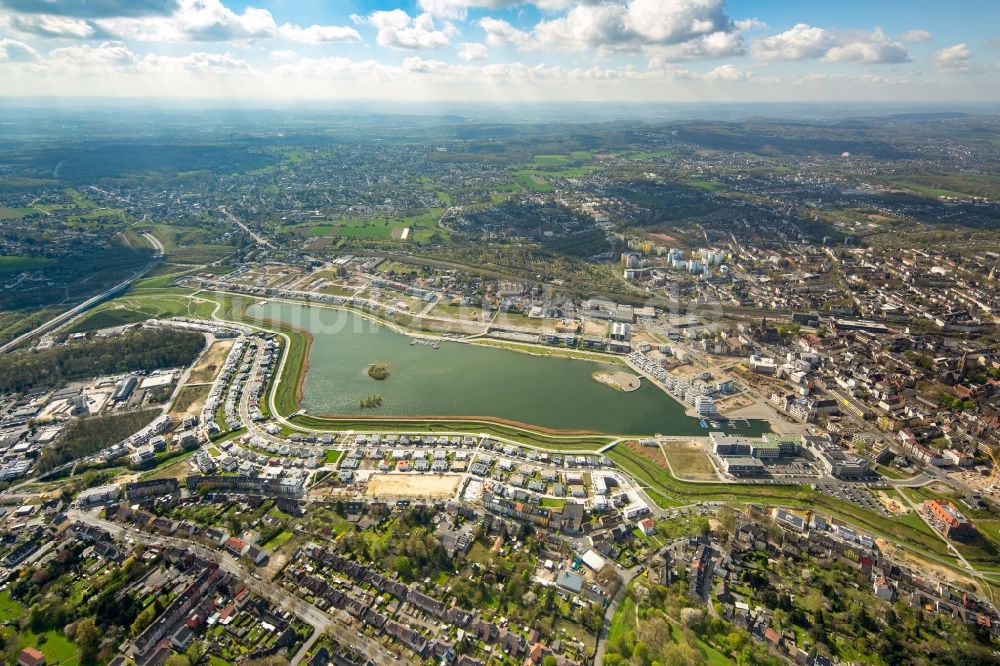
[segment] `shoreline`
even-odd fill
[[[333,427],[337,422],[350,421],[387,422],[398,421],[433,421],[444,423],[481,422],[498,426],[513,427],[543,435],[622,437],[647,437],[654,433],[630,433],[620,434],[590,430],[568,430],[533,424],[497,416],[459,415],[381,415],[366,414],[344,415],[321,413],[311,414],[302,405],[305,379],[308,371],[313,335],[303,328],[271,317],[256,320],[277,327],[285,327],[303,335],[305,339],[305,349],[299,377],[296,381],[295,401],[297,409],[283,418],[290,419],[297,415],[325,422]],[[318,307],[347,313],[385,327],[403,336],[419,339],[460,343],[509,351],[547,358],[563,358],[587,362],[623,365],[636,374],[638,379],[645,377],[670,400],[682,407],[684,414],[696,424],[701,417],[695,412],[694,408],[681,401],[657,381],[630,363],[624,358],[594,354],[594,358],[546,353],[547,347],[530,343],[512,343],[520,346],[507,345],[502,339],[475,336],[470,339],[452,338],[414,331],[393,321],[382,318],[368,311],[337,304],[303,302],[281,297],[265,300],[269,303],[284,303],[301,307]],[[775,431],[774,424],[770,419],[754,419],[749,421],[759,420],[766,424],[766,431]],[[699,429],[690,435],[670,433],[670,436],[702,436],[705,429]],[[261,299],[255,298],[244,309],[243,316],[251,306],[260,305]],[[596,380],[616,390],[626,390],[610,384]],[[295,424],[308,429],[310,426]],[[720,415],[722,419],[729,420],[726,416]],[[533,347],[538,349],[527,349],[523,347]],[[228,294],[232,292],[215,292]]]

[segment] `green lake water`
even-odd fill
[[[593,380],[593,373],[622,371],[624,366],[563,358],[535,356],[508,350],[442,341],[438,350],[424,344],[411,345],[411,338],[387,327],[342,310],[284,303],[271,303],[250,308],[248,315],[282,321],[311,332],[313,340],[301,406],[311,414],[391,416],[490,416],[551,428],[630,434],[708,435],[696,419],[685,415],[682,406],[644,378],[639,390],[625,394]],[[767,430],[765,422],[750,422],[749,426],[722,428],[735,434],[755,435]],[[387,363],[392,375],[380,382],[368,376],[367,367],[374,363]],[[359,401],[375,393],[383,397],[382,407],[361,411]]]

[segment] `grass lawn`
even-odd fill
[[[25,608],[18,602],[10,598],[9,594],[9,590],[0,591],[0,622],[10,622],[18,620],[25,612]]]
[[[40,635],[35,635],[31,631],[20,634],[18,644],[19,650],[28,647],[36,647],[45,655],[47,663],[52,666],[59,664],[70,666],[78,662],[77,654],[78,650],[77,646],[59,631],[50,630]],[[40,642],[41,637],[44,637],[44,641]]]
[[[27,270],[34,270],[45,266],[52,263],[52,259],[44,257],[23,256],[13,255],[0,256],[0,274],[7,273],[15,273]]]
[[[624,639],[629,631],[635,630],[635,610],[634,603],[631,596],[627,596],[615,610],[609,629],[607,639],[607,645],[615,645]]]
[[[570,156],[564,155],[535,155],[533,158],[533,163],[544,166],[559,165],[570,164],[573,160]]]
[[[8,207],[0,206],[0,219],[22,219],[29,216],[42,213],[40,210],[30,207]]]
[[[272,550],[276,550],[294,536],[293,532],[289,530],[283,530],[270,539],[262,545],[271,549]]]
[[[674,473],[680,477],[689,476],[696,478],[716,478],[715,470],[708,457],[701,447],[693,443],[667,443],[662,447]]]
[[[203,405],[205,400],[210,392],[211,386],[207,385],[199,385],[195,386],[186,386],[181,389],[171,409],[172,414],[182,415],[190,410],[194,407],[196,411],[200,411],[199,405]]]
[[[152,318],[179,316],[194,316],[209,318],[216,303],[209,301],[199,301],[190,297],[189,293],[184,290],[158,290],[141,293],[130,291],[125,295],[102,304],[68,328],[66,332],[81,332],[145,321]]]
[[[325,459],[327,464],[336,464],[343,455],[344,452],[340,450],[325,450]]]

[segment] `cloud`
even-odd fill
[[[492,46],[502,47],[511,45],[522,46],[526,44],[530,39],[530,34],[516,28],[505,20],[487,17],[480,20],[478,24],[486,33],[486,42]]]
[[[717,67],[708,72],[702,77],[704,81],[715,82],[735,82],[746,81],[753,77],[751,73],[747,71],[730,64],[725,64]]]
[[[581,0],[418,0],[418,6],[425,12],[440,18],[462,20],[466,18],[469,9],[475,8],[494,9],[505,9],[521,5],[533,5],[544,11],[554,11],[566,9]],[[582,0],[592,4],[595,0]]]
[[[647,51],[651,56],[651,62],[656,64],[692,60],[709,60],[741,55],[746,52],[746,46],[740,33],[720,31],[675,45],[662,47],[647,47]]]
[[[19,14],[13,13],[0,18],[0,23],[5,29],[14,31],[24,34],[31,34],[43,37],[82,39],[94,37],[98,31],[92,24],[84,20],[63,16],[39,14]]]
[[[734,22],[735,27],[741,31],[746,31],[756,29],[766,29],[769,27],[767,23],[757,18],[748,18],[746,19],[738,20]]]
[[[488,49],[485,44],[467,42],[460,45],[459,58],[466,62],[478,60],[485,60],[488,56]]]
[[[278,28],[269,10],[250,7],[245,8],[242,14],[238,14],[227,7],[219,0],[179,0],[179,9],[169,17],[124,18],[102,19],[95,22],[100,29],[120,39],[132,39],[140,41],[167,42],[194,41],[242,41],[274,37],[278,33]]]
[[[939,72],[946,73],[970,73],[974,68],[972,61],[972,52],[965,43],[959,43],[954,45],[940,49],[931,56],[930,61]]]
[[[443,29],[438,29],[431,14],[425,13],[412,17],[403,10],[396,9],[389,11],[378,11],[366,16],[364,22],[377,28],[376,43],[381,46],[402,50],[420,50],[444,48],[450,44],[451,38],[459,33],[452,23],[445,23]]]
[[[874,64],[903,63],[909,61],[909,55],[905,47],[899,42],[886,37],[881,29],[876,29],[872,34],[861,33],[845,37],[841,44],[830,49],[824,56],[824,60],[831,62],[844,62]]]
[[[314,25],[307,27],[285,24],[278,27],[269,11],[248,6],[239,14],[226,7],[220,0],[174,0],[175,11],[171,15],[117,16],[104,16],[111,12],[107,2],[97,3],[98,12],[96,18],[86,19],[54,14],[32,13],[13,13],[0,19],[0,26],[23,33],[52,37],[84,39],[125,39],[156,42],[213,41],[243,41],[279,37],[301,43],[362,42],[360,34],[352,27]],[[47,1],[33,4],[49,6]]]
[[[576,5],[564,15],[554,19],[541,21],[534,28],[533,35],[540,46],[563,51],[578,51],[590,48],[601,48],[617,50],[633,50],[648,46],[667,46],[685,43],[719,32],[730,33],[737,28],[723,10],[725,0],[629,0],[624,3],[589,3]]]
[[[241,70],[250,71],[249,63],[228,53],[220,54],[201,52],[195,52],[185,56],[179,57],[152,55],[148,55],[141,61],[140,66],[144,71],[163,73],[175,73],[188,72],[206,74],[218,74]]]
[[[40,57],[39,52],[29,45],[20,41],[9,39],[0,39],[0,63],[23,63],[37,61]]]
[[[362,38],[356,29],[347,26],[327,26],[313,25],[305,28],[285,23],[278,30],[278,36],[293,41],[311,44],[316,44],[334,42],[361,42]]]
[[[58,72],[82,72],[94,74],[109,70],[127,70],[137,68],[140,60],[125,43],[118,41],[101,42],[97,47],[87,44],[83,44],[55,49],[48,54],[44,61],[45,66]]]
[[[898,41],[910,43],[919,43],[928,42],[933,40],[933,36],[929,31],[920,29],[913,29],[902,34],[897,37]]]
[[[41,14],[82,18],[164,16],[169,15],[179,8],[178,0],[0,0],[0,8],[27,14]]]
[[[880,28],[870,33],[855,31],[834,31],[803,24],[797,24],[785,32],[754,41],[751,47],[751,54],[759,60],[772,61],[794,61],[812,59],[822,59],[828,62],[878,64],[907,62],[910,58],[906,48],[898,41],[887,37]]]
[[[757,58],[763,60],[799,60],[822,57],[835,43],[835,39],[832,34],[823,29],[805,24],[797,24],[790,29],[782,33],[755,41],[751,47],[751,53]]]

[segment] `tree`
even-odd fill
[[[98,628],[93,617],[85,617],[77,622],[75,632],[74,639],[80,650],[80,658],[82,663],[90,663],[94,662],[101,644],[102,633]]]
[[[700,623],[704,617],[704,612],[700,609],[688,607],[682,609],[680,613],[680,619],[686,626],[691,627]]]
[[[542,666],[557,666],[557,662],[556,658],[552,655],[548,655],[544,657],[542,662]]]
[[[414,578],[414,569],[410,559],[411,558],[401,555],[395,558],[395,567],[401,578],[405,581],[412,581]]]

